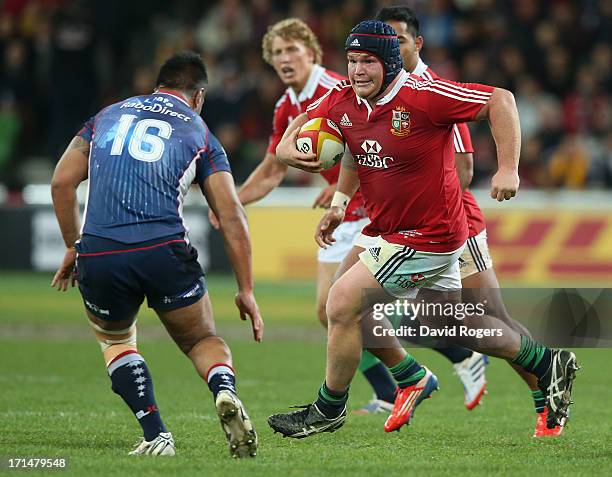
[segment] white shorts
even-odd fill
[[[486,228],[477,235],[469,238],[466,244],[466,246],[459,260],[459,265],[461,277],[462,280],[470,276],[493,267],[493,263],[488,248]]]
[[[399,298],[415,298],[419,288],[424,288],[442,290],[461,290],[461,279],[458,260],[463,252],[465,245],[454,251],[446,253],[420,252],[403,245],[391,243],[378,236],[375,244],[369,247],[359,255],[360,259],[384,289],[393,296]]]
[[[367,217],[356,221],[347,221],[342,223],[337,227],[332,236],[336,241],[325,249],[319,247],[318,254],[318,261],[325,263],[341,263],[351,249],[356,236],[360,235],[362,229],[371,222]]]
[[[364,235],[363,233],[359,233],[355,238],[353,244],[355,246],[357,246],[366,249],[370,247],[373,247],[377,240],[378,240],[378,236],[372,237],[373,236]]]

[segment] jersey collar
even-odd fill
[[[301,92],[297,96],[294,90],[290,87],[288,88],[288,92],[291,103],[295,105],[299,105],[300,103],[313,98],[321,77],[325,71],[323,67],[317,64],[314,64],[308,79],[304,87]]]
[[[399,78],[396,82],[393,87],[386,95],[379,99],[376,103],[377,106],[381,106],[386,104],[390,102],[399,92],[409,76],[409,74],[403,69],[398,75]],[[367,106],[369,111],[371,110],[368,102],[357,95],[355,95],[357,99],[358,105],[363,103]]]
[[[152,93],[155,95],[163,94],[164,95],[168,95],[174,97],[182,102],[189,107],[191,107],[187,101],[185,100],[183,96],[175,92],[172,92],[167,90],[165,91],[159,91]]]
[[[428,68],[428,65],[424,63],[422,59],[420,57],[419,59],[417,65],[411,73],[412,74],[419,76],[423,76],[423,75]]]

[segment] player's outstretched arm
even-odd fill
[[[257,167],[249,176],[241,187],[238,192],[238,197],[243,206],[259,200],[263,198],[280,185],[287,173],[288,166],[276,159],[276,155],[268,152],[261,163]]]
[[[238,199],[231,173],[221,171],[208,176],[204,182],[203,190],[209,205],[218,218],[221,231],[224,237],[227,252],[235,274],[238,286],[238,292],[236,296],[236,304],[240,312],[240,318],[245,321],[247,316],[251,319],[254,339],[259,342],[263,339],[264,325],[253,292],[252,259],[250,237],[245,211]]]
[[[332,235],[335,229],[341,224],[344,219],[346,209],[351,199],[359,187],[359,180],[357,172],[357,166],[353,157],[347,153],[342,157],[342,166],[339,174],[336,191],[332,200],[330,209],[324,215],[317,226],[314,237],[317,244],[322,248],[332,245],[335,240]]]
[[[51,283],[51,287],[55,287],[60,291],[67,291],[69,281],[74,287],[74,269],[76,258],[75,242],[79,238],[80,224],[79,209],[76,194],[76,190],[79,184],[88,177],[88,160],[90,143],[78,135],[72,140],[56,166],[51,184],[52,199],[55,212],[66,248],[65,256]]]
[[[498,171],[494,176],[492,180],[491,197],[499,201],[508,200],[516,195],[519,185],[518,168],[521,144],[520,122],[518,112],[513,94],[505,89],[495,88],[486,104],[477,115],[475,119],[487,119],[490,123],[492,134],[496,143],[498,160]]]
[[[469,187],[473,177],[473,153],[463,153],[455,152],[455,163],[458,176],[462,191]]]
[[[290,123],[276,149],[276,155],[277,159],[288,166],[294,167],[308,172],[315,173],[321,172],[323,169],[320,162],[316,160],[316,155],[311,153],[306,155],[298,150],[296,144],[297,136],[301,127],[308,121],[307,113],[301,113]]]

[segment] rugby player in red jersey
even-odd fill
[[[306,110],[309,105],[346,77],[321,66],[322,52],[315,34],[301,19],[289,18],[271,25],[262,41],[263,59],[274,68],[279,78],[287,88],[276,104],[273,119],[273,128],[266,153],[262,161],[246,180],[238,192],[238,198],[243,205],[251,204],[263,198],[279,185],[286,176],[289,167],[276,159],[275,150],[290,121]],[[361,196],[358,191],[349,203],[343,221],[333,234],[336,240],[333,246],[318,251],[317,282],[317,316],[323,326],[328,326],[325,308],[330,287],[339,265],[353,246],[353,240],[369,222],[364,210]],[[386,367],[368,351],[364,351],[359,368],[374,390],[376,396],[362,409],[362,413],[388,412],[392,410],[396,386]],[[320,172],[329,185],[322,190],[312,206],[328,208],[335,190],[340,168],[340,163],[334,167]],[[214,213],[210,210],[209,217],[214,227],[218,226]],[[306,164],[305,169],[311,169],[310,164]]]
[[[462,197],[469,228],[469,234],[466,248],[459,259],[463,291],[462,298],[465,302],[477,302],[473,289],[485,291],[490,308],[489,313],[502,319],[515,328],[518,332],[531,336],[530,332],[520,324],[510,318],[503,302],[488,246],[484,216],[474,197],[468,189],[473,173],[473,149],[470,133],[466,123],[461,123],[453,125],[453,140],[455,148],[455,162],[463,193]],[[419,31],[419,22],[414,12],[410,8],[403,6],[382,7],[376,18],[390,25],[397,33],[405,69],[413,74],[426,79],[439,79],[438,75],[419,58],[424,41]],[[461,377],[464,384],[466,408],[472,409],[478,402],[485,388],[483,357],[480,353],[474,353],[455,365],[456,372]],[[537,417],[534,437],[559,436],[563,430],[563,426],[556,426],[550,430],[546,426],[546,417],[547,413],[544,397],[538,387],[535,375],[525,372],[520,366],[512,365],[531,390]],[[451,347],[451,354],[460,353]]]
[[[323,432],[333,432],[344,424],[349,387],[358,364],[363,342],[360,318],[372,309],[373,303],[364,302],[364,290],[384,290],[390,299],[420,297],[429,300],[444,296],[449,304],[460,298],[461,281],[458,262],[468,237],[468,228],[455,166],[452,142],[453,124],[476,120],[488,120],[497,146],[499,169],[492,179],[491,196],[499,201],[512,199],[519,188],[518,163],[520,147],[520,127],[513,95],[505,90],[477,84],[461,84],[443,80],[423,80],[404,71],[397,35],[390,25],[370,19],[355,26],[346,41],[349,82],[342,82],[313,104],[290,124],[276,150],[279,159],[289,162],[310,161],[317,165],[316,157],[298,152],[295,144],[298,128],[310,118],[324,117],[338,123],[347,115],[352,126],[340,126],[352,156],[344,158],[332,207],[322,221],[316,239],[321,246],[333,243],[332,232],[342,220],[346,206],[356,190],[360,188],[370,223],[361,233],[377,238],[375,244],[359,255],[359,260],[333,284],[327,304],[328,334],[326,377],[315,402],[298,411],[270,416],[268,422],[274,430],[286,436],[300,438]],[[500,320],[485,315],[486,321],[501,332],[493,337],[460,336],[449,341],[511,361],[538,377],[538,385],[545,395],[548,409],[547,424],[551,428],[567,418],[571,389],[577,366],[574,354],[563,350],[552,350],[513,330]],[[437,378],[399,346],[371,349],[390,369],[399,387],[393,411],[385,424],[385,431],[396,430],[410,421],[416,406],[437,388]],[[418,317],[429,326],[441,326],[442,315]]]

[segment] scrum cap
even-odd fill
[[[398,37],[394,29],[389,25],[381,21],[375,20],[367,20],[359,23],[352,29],[345,43],[345,51],[353,51],[366,52],[376,56],[382,63],[384,70],[384,78],[382,86],[378,94],[385,90],[387,87],[403,69],[403,63],[401,55]]]

